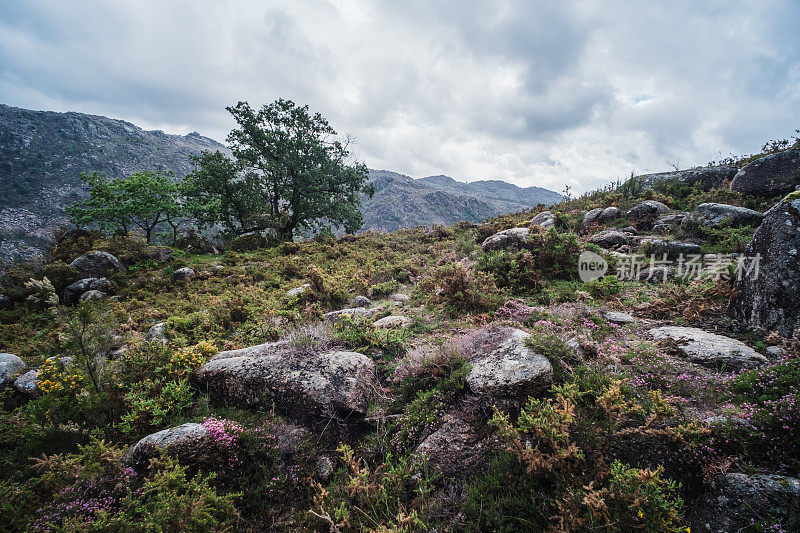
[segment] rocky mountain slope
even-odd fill
[[[195,132],[184,136],[166,134],[160,131],[146,131],[128,122],[74,112],[62,113],[26,110],[0,104],[0,259],[15,260],[37,254],[50,239],[53,230],[67,221],[63,208],[81,197],[82,187],[79,177],[80,172],[97,172],[110,177],[120,177],[139,170],[171,170],[179,177],[191,172],[190,156],[205,150],[226,150],[222,144]]]
[[[140,170],[172,170],[179,180],[193,169],[190,157],[204,150],[227,150],[224,145],[195,133],[182,136],[166,134],[160,131],[146,131],[128,122],[95,115],[33,111],[0,105],[0,261],[13,261],[39,254],[50,241],[53,230],[68,221],[63,209],[83,194],[79,173],[96,171],[106,176],[119,177]],[[369,171],[377,191],[374,198],[364,200],[365,229],[389,231],[422,225],[451,224],[461,220],[480,221],[489,217],[561,200],[561,195],[538,187],[522,188],[500,181],[461,183],[445,176],[434,176],[417,180],[389,171]]]
[[[527,210],[477,223],[322,238],[215,256],[147,245],[135,236],[70,235],[59,243],[49,264],[14,269],[0,292],[0,414],[0,531],[230,530],[235,531],[696,531],[800,531],[800,298],[800,152],[788,150],[752,161],[719,184],[677,176],[638,188],[604,190],[553,205],[535,215]],[[400,180],[412,196],[421,182]]]

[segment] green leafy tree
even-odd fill
[[[154,230],[161,224],[166,223],[171,226],[175,238],[182,222],[184,209],[179,198],[179,185],[172,179],[173,173],[164,171],[141,171],[124,178],[105,179],[96,172],[91,174],[81,173],[81,180],[90,188],[88,197],[67,207],[67,212],[77,226],[97,225],[101,230],[116,231],[121,230],[126,233],[136,228],[143,232],[148,243],[151,242]]]
[[[228,135],[233,160],[218,152],[207,152],[196,158],[197,170],[188,176],[184,183],[187,204],[193,216],[206,224],[222,223],[234,234],[271,230],[279,240],[291,240],[298,231],[308,230],[317,231],[334,226],[353,232],[364,224],[360,208],[360,193],[372,194],[372,187],[366,184],[367,170],[365,164],[351,163],[347,141],[339,140],[335,131],[321,114],[310,112],[308,106],[297,106],[293,101],[280,99],[255,111],[246,101],[227,108],[239,126]]]

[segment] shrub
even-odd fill
[[[50,280],[56,292],[60,292],[68,286],[78,280],[79,275],[77,270],[66,263],[59,260],[45,266],[42,273],[46,277]]]
[[[430,303],[436,305],[443,305],[451,315],[458,315],[465,312],[479,312],[486,311],[496,308],[502,300],[502,294],[498,291],[492,276],[482,272],[477,272],[462,263],[449,262],[432,270],[417,286],[417,291],[425,295]]]
[[[533,254],[536,267],[541,273],[544,278],[574,279],[577,275],[578,269],[578,257],[584,249],[577,235],[573,233],[560,233],[554,228],[550,228],[545,231],[531,231],[524,247]]]
[[[534,291],[539,285],[539,278],[540,274],[536,267],[533,255],[529,251],[511,252],[501,250],[482,254],[478,260],[477,269],[479,271],[491,273],[499,287],[508,289],[514,294],[528,294]]]

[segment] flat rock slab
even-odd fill
[[[0,390],[4,389],[12,382],[15,375],[23,371],[27,365],[23,360],[14,354],[4,353],[0,353]]]
[[[336,322],[340,320],[346,316],[352,318],[363,316],[367,315],[367,309],[364,307],[358,307],[354,308],[351,308],[328,312],[323,315],[324,319],[331,322]]]
[[[483,251],[489,251],[505,249],[516,249],[522,246],[530,234],[530,228],[517,227],[501,231],[485,239],[482,245]]]
[[[381,328],[397,328],[404,327],[410,324],[411,320],[407,317],[396,315],[390,315],[377,320],[372,324],[376,327]]]
[[[81,279],[88,278],[102,278],[117,272],[125,272],[126,269],[118,259],[110,253],[102,251],[91,251],[73,260],[70,265],[77,270]]]
[[[548,359],[524,344],[531,335],[519,329],[507,328],[505,337],[497,347],[487,353],[475,355],[470,361],[472,366],[466,381],[471,390],[476,393],[496,397],[513,397],[523,399],[527,396],[539,394],[547,390],[552,383],[553,368]]]
[[[790,518],[800,513],[800,480],[776,475],[756,475],[750,476],[739,473],[730,473],[716,476],[707,489],[696,501],[690,516],[691,530],[695,532],[732,533],[750,530],[752,523],[787,523]]]
[[[341,351],[321,354],[303,355],[264,350],[262,354],[253,356],[253,351],[249,354],[212,360],[195,372],[195,380],[202,391],[208,391],[212,401],[245,408],[275,408],[293,418],[315,422],[334,417],[346,419],[351,418],[363,418],[378,386],[375,375],[374,362],[368,357],[359,353]]]
[[[484,460],[486,452],[485,447],[471,426],[458,417],[449,414],[444,417],[441,427],[429,436],[413,451],[416,456],[425,457],[429,468],[445,477],[464,476],[474,472]]]
[[[671,340],[675,342],[679,351],[683,353],[689,361],[716,368],[723,367],[730,370],[756,367],[767,362],[767,358],[740,341],[720,335],[706,332],[698,328],[671,326],[650,329],[648,334],[658,340]]]
[[[212,464],[213,459],[218,453],[212,435],[204,425],[199,423],[187,423],[176,427],[170,428],[148,435],[129,448],[123,455],[122,462],[138,468],[146,467],[151,459],[159,457],[162,450],[175,457],[184,465]]]
[[[635,318],[628,314],[621,312],[611,311],[607,311],[603,313],[603,317],[610,322],[616,324],[621,325],[631,323],[635,321]]]

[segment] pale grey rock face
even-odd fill
[[[731,308],[735,316],[749,325],[775,331],[782,336],[791,338],[800,327],[800,199],[785,199],[770,209],[745,250],[745,257],[760,257],[757,272],[745,273],[735,281],[734,292],[731,302]]]
[[[753,522],[760,523],[786,523],[790,517],[800,512],[800,479],[774,475],[747,475],[739,473],[718,474],[709,485],[705,492],[695,501],[689,516],[692,532],[725,533],[734,533],[748,530]]]
[[[635,178],[644,184],[647,188],[651,188],[654,183],[668,180],[672,180],[691,185],[699,182],[704,190],[708,190],[712,188],[719,188],[734,178],[739,169],[733,165],[719,165],[721,166],[701,167],[690,169],[673,171],[636,176]]]
[[[27,365],[23,360],[14,354],[6,353],[0,353],[0,391],[4,389],[12,383],[14,377],[25,369]]]
[[[219,452],[209,431],[202,423],[187,423],[182,425],[170,428],[148,435],[129,448],[123,455],[122,461],[131,466],[138,468],[146,467],[151,459],[159,457],[162,450],[175,457],[184,465],[212,465]]]
[[[507,328],[505,337],[496,348],[487,353],[477,354],[470,359],[471,369],[465,381],[471,390],[477,394],[499,397],[507,397],[524,398],[530,395],[540,394],[548,389],[552,383],[552,366],[548,359],[525,345],[525,341],[530,335],[522,330]]]
[[[96,278],[92,277],[79,280],[66,287],[63,294],[63,300],[66,305],[74,305],[87,291],[99,291],[107,294],[111,292],[112,288],[111,282],[106,278]]]
[[[210,361],[230,358],[241,357],[255,358],[270,355],[274,355],[285,352],[291,346],[289,341],[282,340],[280,341],[270,342],[234,350],[228,350],[220,352],[211,357]]]
[[[149,329],[144,338],[144,342],[157,342],[161,343],[165,345],[168,343],[168,339],[166,333],[167,324],[164,322],[159,322],[154,325]]]
[[[512,228],[510,229],[501,231],[485,239],[482,245],[483,251],[489,251],[505,249],[517,249],[521,247],[530,234],[530,228]]]
[[[487,450],[485,445],[470,425],[460,418],[451,414],[446,414],[440,427],[434,432],[424,439],[414,451],[415,456],[426,457],[428,467],[433,471],[445,477],[466,476],[474,472],[484,460]]]
[[[363,307],[357,307],[355,308],[351,308],[328,312],[323,315],[324,319],[331,322],[336,322],[342,319],[346,315],[352,318],[361,317],[367,315],[367,309]]]
[[[100,301],[106,299],[108,295],[105,292],[97,290],[89,290],[81,295],[80,299],[84,301]]]
[[[245,408],[270,408],[274,405],[279,410],[291,417],[312,422],[320,422],[331,417],[357,419],[363,418],[378,386],[373,360],[363,354],[342,351],[309,355],[295,355],[273,351],[266,351],[254,357],[250,356],[228,357],[212,360],[195,372],[195,380],[203,391],[207,391],[213,401]]]
[[[40,392],[38,386],[39,381],[38,379],[39,369],[32,369],[17,377],[13,384],[14,388],[21,393],[31,398],[38,397]]]
[[[372,305],[372,301],[367,297],[362,295],[357,295],[353,300],[351,305],[355,308],[359,307],[363,307],[367,308]]]
[[[289,290],[285,293],[289,297],[297,297],[302,295],[306,293],[311,287],[310,283],[306,283],[295,288]]]
[[[195,271],[189,267],[184,267],[179,269],[178,269],[173,273],[172,277],[173,281],[182,281],[191,279],[195,277],[196,275]]]
[[[528,226],[539,226],[543,228],[549,228],[554,226],[556,218],[554,214],[550,211],[543,211],[536,215],[528,224]]]
[[[616,230],[605,230],[590,237],[588,241],[603,248],[609,248],[623,245],[630,244],[631,240],[631,236]]]
[[[390,298],[393,302],[401,304],[410,300],[410,296],[407,294],[400,293],[396,293],[392,295],[391,294]]]
[[[102,278],[118,272],[125,272],[126,269],[118,259],[110,253],[102,251],[91,251],[73,260],[70,265],[77,270],[81,279],[88,278]]]
[[[603,313],[603,317],[610,322],[617,324],[622,325],[634,322],[636,320],[631,315],[621,312],[611,311],[607,311]]]
[[[726,222],[733,225],[758,224],[762,221],[765,215],[757,211],[741,207],[724,204],[714,203],[704,203],[697,206],[695,216],[697,221],[714,227],[719,226]]]
[[[733,370],[756,367],[768,362],[766,358],[742,342],[725,336],[709,333],[697,328],[673,326],[666,326],[649,330],[649,335],[658,340],[669,340],[674,341],[678,349],[689,361],[711,367]]]
[[[648,229],[653,227],[657,219],[662,215],[669,213],[670,209],[664,204],[660,202],[652,200],[647,200],[642,202],[630,210],[627,214],[627,218],[632,222],[640,229]]]
[[[791,193],[800,185],[800,150],[789,150],[769,155],[752,162],[740,169],[731,182],[731,189],[745,194],[759,196],[768,196]]]
[[[380,328],[397,328],[404,327],[410,324],[411,320],[407,317],[396,315],[391,315],[382,318],[378,320],[373,323],[374,326]]]
[[[684,256],[697,255],[701,254],[701,246],[696,244],[674,241],[670,241],[659,239],[642,239],[640,244],[645,255],[653,255],[657,257],[661,257],[665,254],[670,258],[677,258],[682,255]]]

